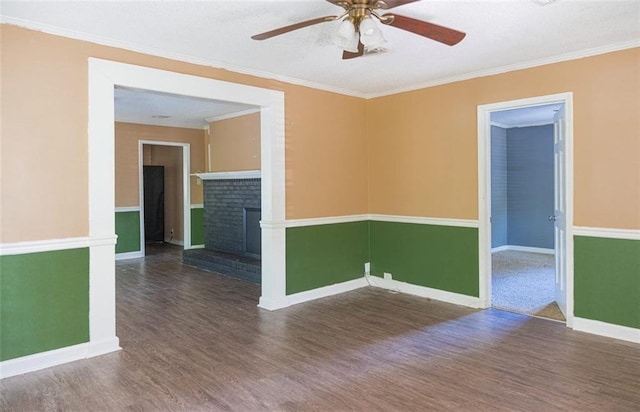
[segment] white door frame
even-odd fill
[[[139,184],[140,225],[140,239],[141,255],[145,257],[145,239],[144,208],[144,185],[143,172],[144,160],[143,151],[144,145],[157,146],[182,147],[182,170],[183,198],[183,249],[191,249],[191,220],[190,171],[191,167],[190,162],[190,143],[164,141],[138,140]]]
[[[284,92],[151,68],[93,58],[88,58],[88,194],[90,250],[89,271],[89,356],[110,352],[119,349],[119,341],[115,333],[115,231],[114,122],[114,87],[120,86],[201,98],[230,101],[260,107],[261,121],[262,263],[262,292],[259,303],[260,308],[272,310],[288,306],[286,290],[285,203],[285,127]]]
[[[491,306],[491,276],[492,272],[491,261],[491,128],[491,112],[536,106],[555,103],[563,103],[566,111],[566,156],[565,167],[566,185],[565,189],[566,197],[566,264],[567,286],[566,292],[567,314],[566,326],[573,327],[574,290],[573,245],[573,96],[572,92],[555,94],[482,105],[477,107],[478,130],[478,202],[479,224],[479,297],[481,308],[487,308]]]

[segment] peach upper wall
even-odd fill
[[[261,166],[260,125],[260,112],[247,115],[240,116],[209,123],[209,137],[211,161],[211,172],[239,171],[248,170],[260,170]]]
[[[115,207],[139,206],[138,149],[138,141],[143,140],[182,143],[189,143],[190,147],[191,173],[205,172],[204,130],[115,122]],[[191,204],[203,204],[203,194],[202,185],[198,184],[197,178],[191,177]],[[143,164],[155,164],[151,158]],[[147,153],[152,154],[151,149]]]
[[[370,181],[369,204],[370,213],[470,219],[478,219],[477,146],[477,106],[486,104],[564,92],[574,92],[574,224],[580,226],[632,229],[640,229],[640,47],[623,51],[480,78],[374,99],[368,102],[367,124],[370,156],[369,177]]]
[[[2,181],[1,242],[8,242],[88,236],[88,143],[87,139],[88,99],[88,58],[93,57],[283,91],[285,95],[286,137],[286,218],[316,217],[365,213],[367,209],[367,168],[365,136],[365,100],[213,68],[185,63],[42,33],[2,24],[1,31],[2,67],[1,71],[2,95]],[[38,178],[39,190],[23,190]],[[42,199],[47,199],[47,209],[41,207]]]

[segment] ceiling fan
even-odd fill
[[[343,50],[343,59],[349,59],[361,56],[366,52],[374,52],[386,42],[381,31],[375,23],[374,19],[384,24],[417,34],[450,46],[457,44],[467,35],[463,32],[412,18],[392,13],[379,14],[379,10],[386,10],[420,0],[325,0],[343,8],[344,12],[337,16],[330,16],[320,17],[286,26],[252,36],[253,40],[263,40],[306,27],[321,23],[342,20],[337,30],[332,37],[335,44]]]

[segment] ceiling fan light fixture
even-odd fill
[[[386,41],[379,27],[375,23],[371,17],[365,17],[361,22],[359,27],[360,29],[360,40],[365,47],[366,51],[374,50],[381,47]]]
[[[358,43],[359,39],[358,34],[355,30],[355,26],[350,19],[346,18],[341,22],[333,36],[333,41],[337,46],[343,50],[355,53],[358,51]]]

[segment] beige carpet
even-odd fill
[[[566,321],[555,301],[555,288],[554,255],[515,251],[503,251],[492,254],[492,303],[494,307],[504,310],[557,320]]]

